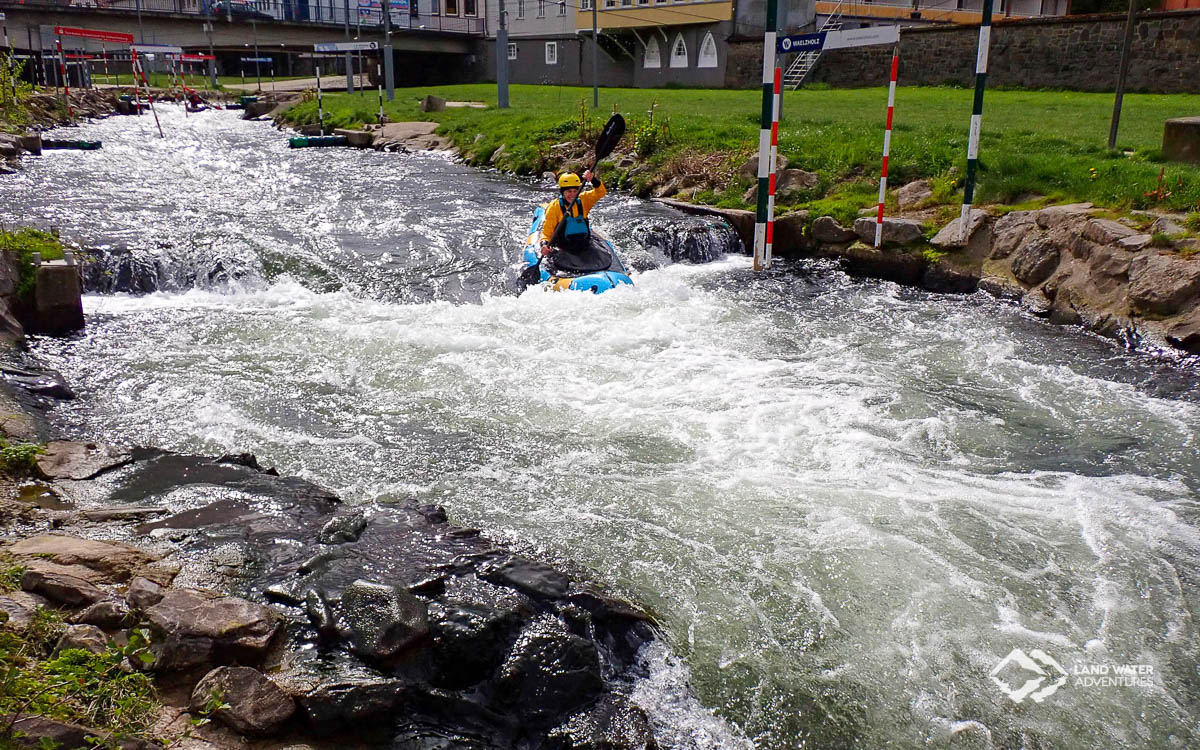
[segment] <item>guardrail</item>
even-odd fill
[[[214,23],[222,21],[253,21],[265,23],[282,22],[344,27],[348,18],[351,28],[370,34],[382,32],[383,24],[380,0],[246,0],[0,0],[0,10],[30,8],[61,9],[91,9],[101,12],[186,15],[211,18]],[[448,16],[419,7],[420,0],[404,0],[403,4],[397,1],[392,3],[390,14],[392,32],[420,32],[483,35],[485,31],[485,18],[473,16]],[[423,0],[432,7],[440,7],[438,0]]]

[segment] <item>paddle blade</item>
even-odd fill
[[[624,135],[626,126],[624,119],[621,114],[614,114],[606,124],[598,137],[595,148],[595,162],[598,162],[610,154]]]

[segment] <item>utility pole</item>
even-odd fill
[[[257,93],[261,93],[261,66],[259,58],[258,42],[256,21],[252,19],[252,27],[254,47],[255,66],[257,82]]]
[[[345,56],[345,62],[347,81],[347,92],[353,94],[354,88],[353,53],[347,49]],[[344,17],[345,39],[349,42],[350,36],[349,16],[350,12],[349,0],[344,0]]]
[[[593,109],[598,108],[598,44],[598,15],[597,6],[599,0],[591,0],[592,20],[592,38],[593,44],[591,53],[592,61],[593,95]]]
[[[384,72],[386,91],[386,97],[389,102],[394,100],[394,81],[393,56],[390,29],[391,31],[390,4],[389,0],[382,0],[382,4],[385,27],[384,66]]]
[[[145,44],[142,22],[141,11],[141,0],[135,0],[135,5],[137,14],[138,30],[139,42]]]
[[[1130,60],[1136,10],[1138,0],[1130,0],[1127,20],[1125,28],[1113,114],[1111,122],[1108,144],[1110,150],[1115,149],[1126,81]]]
[[[208,19],[205,23],[205,29],[207,33],[209,45],[209,55],[211,59],[207,60],[210,83],[211,88],[215,91],[217,88],[217,81],[216,64],[213,40],[213,31],[211,10],[210,10]]]
[[[499,8],[496,51],[498,98],[498,108],[509,108],[507,38],[506,15],[504,0],[499,0]]]

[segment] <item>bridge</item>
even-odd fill
[[[309,74],[317,64],[327,73],[343,73],[344,55],[314,56],[315,43],[350,40],[378,42],[382,50],[384,33],[379,0],[123,0],[0,0],[0,13],[4,13],[11,47],[18,53],[51,60],[55,49],[54,26],[68,26],[131,33],[138,43],[176,45],[191,53],[215,53],[219,74],[237,75],[242,57],[270,57],[277,61],[276,74]],[[433,15],[427,8],[417,13],[417,0],[393,0],[391,37],[399,86],[468,81],[485,32],[485,18]],[[101,42],[64,37],[63,47],[78,55],[100,54]],[[106,49],[109,54],[115,52],[111,43]]]

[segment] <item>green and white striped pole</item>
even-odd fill
[[[984,0],[977,53],[975,90],[973,108],[970,124],[967,167],[961,218],[961,233],[965,237],[969,227],[969,216],[973,201],[976,178],[983,103],[986,81],[993,6],[993,0]]]
[[[757,204],[753,254],[753,267],[755,271],[763,270],[770,265],[773,230],[774,191],[775,183],[775,156],[777,147],[780,76],[775,63],[776,55],[778,0],[767,0],[767,14],[763,47],[762,105],[759,153]]]

